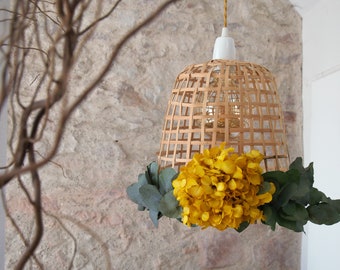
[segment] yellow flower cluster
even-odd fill
[[[225,149],[225,142],[221,146],[207,149],[201,154],[195,154],[193,158],[186,166],[182,167],[178,176],[173,182],[174,194],[182,208],[182,222],[189,226],[194,225],[198,225],[204,228],[211,226],[221,230],[228,228],[238,228],[242,222],[255,223],[257,220],[264,219],[263,213],[258,207],[272,200],[272,195],[275,191],[275,186],[271,183],[271,190],[262,194],[259,194],[260,187],[263,182],[262,173],[262,169],[259,164],[263,160],[263,156],[259,151],[253,150],[248,153],[240,155],[234,153],[234,148],[229,148]]]

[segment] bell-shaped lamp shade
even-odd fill
[[[263,153],[265,157],[262,165],[266,171],[273,170],[288,170],[289,160],[283,115],[274,77],[266,68],[256,64],[231,60],[213,60],[205,63],[192,65],[185,68],[177,77],[167,106],[162,134],[158,161],[161,167],[180,167],[190,161],[195,153],[201,152],[205,149],[218,145],[225,141],[227,147],[233,147],[237,153],[241,153],[256,149]]]

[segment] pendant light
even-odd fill
[[[234,40],[228,36],[227,19],[227,1],[224,0],[224,25],[221,36],[216,39],[213,54],[213,60],[204,63],[187,66],[177,77],[171,93],[165,115],[158,160],[161,168],[171,167],[179,169],[183,165],[190,161],[195,153],[201,153],[205,149],[210,148],[225,142],[227,147],[233,147],[237,153],[247,152],[253,149],[259,150],[264,156],[263,166],[266,171],[275,170],[288,170],[289,160],[288,150],[286,139],[284,120],[275,79],[269,70],[258,64],[235,60],[235,49]]]

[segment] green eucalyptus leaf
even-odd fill
[[[285,183],[290,182],[298,183],[300,179],[300,177],[302,174],[298,169],[293,168],[289,169],[286,173],[285,171],[285,179],[286,177]]]
[[[159,186],[159,180],[158,175],[159,167],[157,163],[158,162],[151,162],[147,167],[147,172],[151,181],[151,183],[150,183],[158,188]]]
[[[340,215],[336,207],[328,203],[319,203],[321,204],[309,206],[307,209],[309,213],[309,217],[311,222],[318,224],[332,225],[336,223],[340,222]]]
[[[298,203],[293,202],[289,202],[288,204],[283,207],[282,208],[282,212],[281,216],[285,218],[286,220],[295,221],[305,221],[306,224],[309,218],[308,212],[304,205],[302,205]]]
[[[300,220],[296,221],[297,228],[298,228],[297,232],[305,232],[304,227],[307,223],[309,221],[307,220]]]
[[[286,214],[288,216],[293,215],[294,215],[294,214],[296,210],[296,204],[294,202],[290,201],[290,202],[281,208],[285,215]]]
[[[263,182],[260,187],[259,191],[258,191],[257,195],[259,195],[269,192],[271,188],[271,184],[268,182]]]
[[[304,231],[303,227],[306,223],[307,221],[302,220],[294,221],[288,220],[279,215],[278,215],[277,219],[277,223],[281,226],[294,231],[297,232],[302,232]]]
[[[151,210],[159,212],[158,211],[159,203],[162,197],[158,190],[155,186],[148,184],[146,184],[139,188],[139,193],[140,191],[141,197],[143,202],[146,207],[147,208]]]
[[[159,175],[159,189],[161,194],[163,195],[168,192],[172,190],[173,190],[172,183],[173,177],[177,175],[177,172],[172,168],[166,168],[162,170],[161,171]]]
[[[240,233],[241,232],[245,230],[249,225],[249,222],[242,222],[238,228],[235,230]]]
[[[305,174],[308,179],[310,183],[310,186],[313,186],[314,182],[314,172],[313,163],[310,163],[308,167],[306,168],[305,169]]]
[[[280,207],[285,206],[288,202],[294,195],[297,188],[297,185],[294,183],[288,183],[279,191],[277,200],[276,201],[277,205],[275,206]]]
[[[309,203],[310,199],[310,195],[311,187],[307,178],[303,175],[302,175],[299,180],[297,184],[296,182],[297,187],[294,193],[294,196],[291,197],[291,199],[304,205],[306,205]]]
[[[267,204],[268,205],[264,205],[262,209],[263,211],[264,217],[265,215],[265,221],[264,219],[263,223],[269,225],[274,232],[276,225],[277,214],[274,208],[271,206]]]
[[[320,203],[321,202],[327,202],[328,199],[324,193],[313,187],[310,192],[310,197],[309,204],[311,205],[315,205]]]
[[[314,174],[313,163],[310,163],[308,167],[304,168],[303,165],[302,159],[303,158],[299,157],[292,163],[291,164],[289,168],[290,169],[289,171],[293,170],[297,170],[299,173],[299,177],[300,177],[299,181],[303,182],[303,185],[309,187],[309,189],[313,186],[314,180]]]
[[[289,167],[290,171],[291,169],[295,169],[299,171],[301,173],[302,173],[306,170],[305,169],[303,165],[303,161],[301,157],[297,157],[290,165]]]
[[[177,217],[179,218],[176,218],[179,222],[183,224],[182,218],[181,217]]]
[[[151,175],[149,173],[148,169],[147,169],[144,174],[145,178],[146,180],[147,178],[147,183],[149,184],[153,184],[152,183]]]
[[[174,197],[173,192],[172,190],[171,190],[164,195],[160,202],[159,207],[159,211],[165,216],[172,218],[177,218],[180,216],[181,212],[181,208],[179,205],[178,200]]]
[[[147,208],[143,206],[144,205],[138,204],[138,209],[137,207],[138,211],[143,211]]]
[[[138,210],[142,209],[142,207],[146,207],[146,205],[145,205],[142,197],[139,191],[140,187],[140,185],[139,183],[135,183],[127,187],[126,191],[129,198],[132,201],[139,205],[138,208]]]
[[[149,184],[146,174],[139,174],[138,178],[138,182],[139,186],[141,186],[145,184]]]
[[[328,203],[334,207],[339,214],[340,214],[340,199],[336,199],[338,200],[329,200]]]
[[[264,179],[264,181],[269,182],[273,182],[276,186],[278,189],[281,185],[282,187],[287,181],[288,180],[285,172],[279,171],[268,171],[270,172],[266,172],[262,175]]]
[[[314,172],[313,163],[310,163],[308,167],[304,168],[302,159],[303,158],[299,157],[295,159],[295,161],[290,164],[289,169],[291,170],[295,169],[295,170],[299,171],[300,174],[305,176],[308,181],[310,186],[312,186],[314,181]]]
[[[298,157],[293,163],[292,162],[287,173],[289,176],[289,181],[292,181],[297,184],[297,188],[295,192],[294,196],[292,196],[292,200],[294,200],[303,204],[306,205],[309,203],[310,199],[310,192],[312,188],[314,180],[314,172],[313,165],[311,162],[307,168],[303,168],[302,158]]]
[[[158,211],[150,210],[149,212],[149,216],[153,223],[155,227],[158,227],[158,219],[160,218],[159,213]]]

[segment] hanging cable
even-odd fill
[[[227,0],[224,0],[224,27],[227,27],[227,15],[228,9],[227,4]]]

